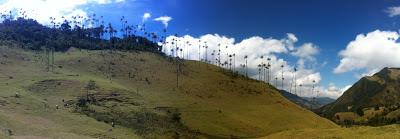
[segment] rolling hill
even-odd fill
[[[83,50],[71,49],[66,52],[55,52],[55,60],[54,71],[47,72],[45,54],[41,52],[3,46],[0,49],[0,112],[0,137],[23,138],[165,138],[230,138],[235,137],[240,138],[261,137],[288,130],[311,129],[324,129],[339,128],[335,124],[287,100],[273,87],[263,83],[224,71],[216,66],[194,61],[182,61],[177,88],[176,81],[177,65],[175,60],[156,53],[133,51]],[[92,87],[88,87],[90,81]],[[112,127],[113,122],[116,126]]]

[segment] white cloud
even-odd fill
[[[326,88],[322,87],[318,87],[317,90],[317,91],[322,92],[318,95],[322,97],[327,97],[335,99],[341,96],[345,91],[351,87],[351,85],[348,85],[342,88],[337,87],[334,83],[330,83],[328,87]]]
[[[302,58],[309,59],[309,60],[314,59],[314,56],[319,53],[319,48],[313,44],[311,43],[306,43],[304,44],[298,48],[297,49],[296,51],[292,52],[292,55]]]
[[[376,30],[365,35],[361,34],[357,35],[356,39],[350,42],[347,46],[345,50],[340,51],[339,56],[341,57],[340,64],[334,69],[334,73],[342,73],[352,71],[364,72],[358,75],[369,75],[375,72],[380,70],[385,67],[400,67],[400,43],[396,42],[399,38],[398,32]]]
[[[82,0],[80,1],[94,2],[92,3],[105,4],[116,3],[125,2],[125,0]]]
[[[294,75],[293,70],[296,65],[290,65],[289,62],[279,56],[285,55],[290,56],[292,52],[297,51],[297,49],[302,49],[294,47],[292,51],[287,47],[293,47],[297,39],[294,34],[290,34],[285,38],[281,39],[267,38],[263,38],[258,36],[250,37],[239,42],[235,42],[235,39],[215,34],[207,34],[197,38],[187,35],[180,37],[171,36],[167,37],[168,44],[163,47],[163,52],[169,55],[175,55],[176,51],[176,46],[183,49],[182,53],[177,54],[181,57],[192,60],[204,60],[206,57],[211,63],[216,64],[218,56],[219,48],[221,51],[221,62],[230,61],[228,56],[235,54],[235,59],[231,58],[236,70],[237,71],[242,71],[239,65],[245,63],[244,56],[249,56],[247,60],[249,69],[249,77],[257,79],[258,77],[258,72],[257,65],[261,63],[268,63],[267,58],[270,58],[271,70],[270,83],[275,86],[276,82],[275,79],[277,76],[277,87],[281,89],[282,78],[282,70],[281,65],[284,65],[283,71],[284,79],[284,89],[290,91],[291,89],[294,94],[294,81],[293,79]],[[307,69],[303,67],[298,67],[298,71],[296,73],[296,81],[297,85],[302,84],[303,90],[301,96],[312,96],[311,90],[314,79],[315,84],[319,84],[322,79],[320,73],[312,69]],[[174,39],[179,40],[177,44],[172,45],[172,40]],[[203,46],[208,45],[207,52]],[[185,42],[189,42],[190,46]],[[259,58],[263,55],[263,59]],[[313,49],[316,46],[312,45]],[[303,47],[308,44],[304,44]],[[174,50],[174,53],[170,50]]]
[[[286,42],[289,50],[294,50],[294,42],[295,44],[298,40],[298,38],[292,33],[287,33],[287,38],[288,38]]]
[[[162,17],[155,18],[154,21],[158,21],[162,23],[165,27],[166,29],[168,27],[168,23],[172,20],[172,18],[168,16],[160,16]]]
[[[55,17],[58,21],[62,21],[61,17],[63,16],[68,19],[72,16],[80,16],[87,17],[87,12],[81,7],[89,4],[107,4],[124,2],[126,0],[5,0],[0,3],[0,8],[2,12],[5,12],[17,10],[23,9],[22,10],[27,12],[27,16],[31,18],[35,19],[39,22],[45,24],[49,24],[49,17]],[[21,16],[20,14],[16,16]]]
[[[143,17],[142,18],[142,22],[148,21],[146,20],[150,18],[151,18],[151,14],[149,13],[144,13]]]
[[[390,18],[391,17],[392,17],[400,15],[400,6],[398,7],[390,7],[385,10],[385,12],[387,12]]]

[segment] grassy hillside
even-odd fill
[[[388,124],[395,123],[397,119],[400,119],[400,115],[396,112],[400,107],[399,101],[400,99],[400,68],[384,68],[379,72],[371,76],[364,77],[355,84],[333,103],[325,106],[320,109],[320,113],[325,116],[332,119],[339,121],[343,121],[343,118],[339,118],[342,113],[353,113],[353,115],[356,115],[354,119],[347,119],[350,120],[367,120],[372,119],[374,126],[376,122],[380,124]],[[362,117],[362,119],[358,119],[357,117]],[[390,114],[390,115],[386,116],[384,115]]]
[[[184,61],[179,79],[179,87],[176,87],[176,65],[173,60],[156,54],[144,52],[122,52],[104,53],[104,51],[85,51],[71,50],[65,53],[56,53],[55,72],[46,72],[44,54],[12,48],[0,47],[1,51],[0,84],[0,120],[1,136],[8,136],[8,128],[12,133],[11,137],[20,138],[106,138],[175,137],[179,136],[184,138],[203,137],[260,137],[279,132],[289,130],[316,128],[321,129],[338,127],[328,120],[319,117],[313,113],[298,106],[283,98],[275,88],[253,80],[223,72],[218,67],[192,61]],[[85,87],[90,80],[95,81],[95,88],[88,91]],[[80,100],[87,97],[87,91],[92,102],[81,105]],[[117,127],[111,128],[111,122],[115,122]],[[60,109],[55,109],[57,104]]]

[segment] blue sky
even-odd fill
[[[152,16],[145,22],[149,29],[155,31],[160,31],[164,26],[159,22],[154,21],[154,18],[165,16],[171,17],[168,28],[168,32],[177,33],[181,36],[190,35],[191,39],[200,38],[207,34],[216,34],[229,38],[234,38],[234,44],[250,38],[256,36],[266,39],[283,40],[290,40],[287,33],[295,34],[296,39],[293,50],[287,46],[288,51],[281,51],[267,54],[283,59],[288,65],[296,66],[300,59],[304,59],[308,63],[305,69],[311,74],[319,72],[321,90],[331,91],[340,94],[346,86],[350,85],[357,81],[361,75],[368,75],[385,66],[400,66],[400,62],[391,62],[375,60],[371,60],[372,55],[368,52],[358,53],[359,49],[381,50],[379,44],[386,44],[389,50],[393,49],[398,52],[397,36],[400,25],[398,16],[400,9],[395,8],[400,5],[400,1],[394,0],[308,0],[301,1],[285,0],[161,0],[76,0],[76,2],[56,2],[53,10],[59,13],[53,16],[75,13],[84,13],[89,14],[94,12],[105,17],[105,19],[117,24],[122,15],[126,16],[129,22],[133,24],[141,24],[143,13],[148,13]],[[305,43],[309,43],[319,51],[310,55],[301,57],[295,54]],[[25,5],[20,3],[3,0],[1,5]],[[37,9],[33,6],[15,6],[16,7]],[[386,43],[387,38],[394,38],[395,40]],[[354,47],[349,47],[350,42],[354,42]],[[362,44],[377,44],[366,47]],[[340,51],[346,51],[346,54],[339,55]],[[364,34],[364,37],[356,38],[359,34]],[[362,64],[353,64],[359,60]],[[353,67],[346,66],[352,64],[357,65]],[[379,38],[379,36],[386,36],[386,38]],[[338,97],[333,95],[327,95],[331,97]],[[383,50],[382,55],[387,54]],[[340,69],[335,70],[341,64]],[[68,6],[58,6],[63,4]],[[65,10],[57,10],[57,8]]]

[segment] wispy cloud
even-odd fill
[[[385,10],[386,13],[388,13],[388,16],[392,17],[400,15],[400,6],[396,7],[390,7]]]
[[[162,17],[155,18],[154,21],[158,21],[162,23],[165,27],[166,28],[167,28],[169,23],[172,19],[172,17],[168,16],[160,16]]]

